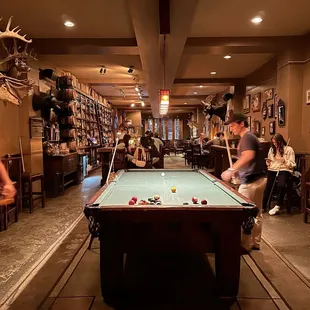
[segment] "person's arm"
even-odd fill
[[[236,171],[237,171],[242,168],[246,166],[252,161],[255,159],[255,154],[256,152],[252,150],[244,150],[241,154],[240,158],[234,163],[232,169]]]
[[[3,188],[1,194],[7,198],[12,198],[15,196],[16,190],[8,174],[6,169],[1,160],[0,163],[0,183],[3,184]]]
[[[295,156],[294,150],[290,147],[287,148],[287,152],[284,156],[285,164],[289,169],[294,169],[292,168],[296,167]]]

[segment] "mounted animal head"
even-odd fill
[[[32,49],[28,54],[28,44],[33,41],[26,39],[26,35],[21,35],[18,33],[22,30],[18,26],[12,29],[11,30],[12,17],[10,17],[6,29],[2,32],[0,29],[0,42],[3,50],[0,54],[0,66],[5,67],[4,69],[0,74],[0,99],[18,105],[21,103],[22,99],[28,95],[33,89],[33,81],[27,78],[22,78],[24,73],[30,72],[30,68],[27,64],[27,61],[31,58],[36,59]],[[24,43],[24,47],[18,46],[22,42]]]
[[[223,121],[225,121],[225,119],[227,111],[227,100],[228,102],[231,98],[232,100],[233,95],[229,93],[227,93],[222,98],[219,94],[211,95],[207,96],[205,100],[200,102],[202,102],[204,107],[203,114],[207,116],[208,116],[208,120],[210,120],[214,114],[215,115],[217,116]]]

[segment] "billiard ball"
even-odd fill
[[[161,173],[161,176],[164,177],[165,175],[165,173]]]
[[[171,187],[171,192],[174,193],[176,192],[176,187],[172,186],[174,187]]]
[[[192,197],[192,201],[195,205],[198,201],[198,198],[196,197]]]
[[[149,197],[148,200],[148,201],[152,201],[153,199],[153,197]]]
[[[155,202],[150,202],[150,205],[155,205]]]
[[[161,205],[162,203],[159,201],[158,200],[155,204],[157,205]]]
[[[136,203],[138,199],[137,200],[137,196],[136,198],[135,196],[130,199],[136,202],[134,203]]]
[[[203,205],[207,205],[207,201],[208,200],[204,199],[202,200],[201,201],[202,206]]]
[[[189,203],[188,202],[184,202],[183,205],[189,205]]]
[[[134,200],[130,200],[129,203],[129,205],[135,205],[135,201]]]
[[[154,195],[154,199],[157,200],[161,199],[160,198],[160,196],[158,195]]]

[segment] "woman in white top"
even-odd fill
[[[266,210],[269,197],[271,193],[272,187],[276,177],[278,170],[279,172],[278,176],[277,193],[277,203],[274,208],[269,211],[269,215],[274,215],[278,213],[283,205],[283,202],[285,194],[285,185],[288,181],[288,179],[291,175],[296,165],[295,160],[295,155],[294,151],[292,147],[288,146],[285,140],[281,134],[277,134],[272,137],[272,145],[269,151],[268,156],[266,163],[268,168],[267,177],[267,184],[264,192],[263,205],[263,209]]]

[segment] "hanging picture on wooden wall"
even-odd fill
[[[253,133],[254,133],[258,135],[260,135],[260,121],[256,120],[255,122],[254,120]]]
[[[251,131],[251,116],[248,116],[247,119],[248,125],[248,127]]]
[[[277,113],[278,107],[278,96],[276,93],[274,96],[274,118],[277,118],[278,117]]]
[[[306,90],[306,104],[309,105],[310,105],[310,89]]]
[[[261,93],[256,93],[258,94],[253,95],[252,100],[252,111],[255,112],[259,112],[261,109]]]
[[[269,124],[269,131],[270,135],[274,135],[275,133],[275,121],[271,121]]]
[[[277,111],[278,115],[278,126],[280,127],[284,127],[285,125],[285,103],[280,99],[278,102],[278,107]]]
[[[271,103],[268,107],[268,118],[273,118],[274,114],[274,105],[272,104]]]
[[[267,100],[272,100],[274,97],[274,89],[272,88],[270,89],[266,89],[264,92],[264,100],[269,101]]]
[[[261,136],[265,136],[265,127],[264,125],[261,129]]]
[[[243,105],[243,113],[249,113],[250,111],[250,103],[251,97],[252,96],[248,95],[244,98]]]
[[[264,121],[267,117],[268,111],[267,102],[264,102],[262,108],[262,115]]]

